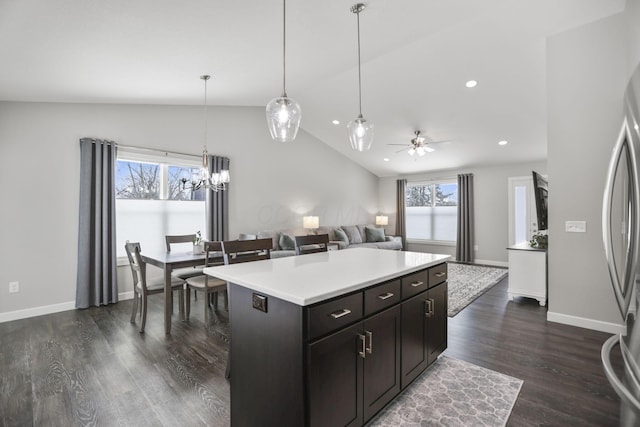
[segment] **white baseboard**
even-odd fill
[[[75,301],[74,301],[25,309],[2,313],[0,313],[0,323],[1,323],[28,318],[61,312],[75,309]],[[118,300],[121,301],[131,299],[133,298],[133,291],[126,292],[118,293]]]
[[[626,335],[626,326],[619,324],[601,321],[553,312],[547,312],[547,320],[551,322],[560,323],[599,331],[614,334],[622,333]]]

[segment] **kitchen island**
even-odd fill
[[[204,273],[229,281],[231,391],[231,421],[233,426],[323,426],[362,425],[370,419],[425,369],[447,346],[447,255],[443,255],[364,248],[352,249],[207,268]]]

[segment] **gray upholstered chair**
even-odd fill
[[[131,316],[131,323],[135,323],[135,318],[140,304],[141,325],[140,332],[144,332],[146,323],[147,309],[148,304],[147,299],[148,295],[163,293],[165,284],[164,278],[160,278],[148,281],[146,275],[146,264],[142,261],[140,244],[127,242],[125,248],[132,272],[133,282],[134,298]],[[185,281],[176,277],[171,279],[172,292],[179,291],[180,315],[184,319],[184,296],[183,289]],[[170,302],[173,306],[173,297]]]

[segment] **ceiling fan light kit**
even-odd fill
[[[372,145],[374,134],[374,125],[365,119],[362,114],[361,77],[360,33],[360,25],[359,14],[364,10],[365,5],[361,3],[357,3],[351,7],[350,11],[356,14],[357,18],[358,50],[358,82],[359,104],[359,115],[354,120],[350,121],[347,127],[348,131],[349,139],[352,149],[360,152],[369,150]]]

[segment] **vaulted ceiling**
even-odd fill
[[[365,154],[351,151],[345,125],[358,114],[357,45],[356,16],[349,10],[354,2],[339,0],[321,1],[291,0],[287,2],[287,93],[302,105],[302,128],[377,175],[383,176],[462,167],[546,159],[546,128],[545,45],[547,37],[623,11],[626,0],[365,0],[366,8],[361,14],[362,76],[363,115],[376,126],[373,148]],[[181,2],[165,0],[0,0],[0,100],[91,103],[202,104],[201,74],[210,74],[209,105],[264,106],[282,91],[282,0],[190,0]],[[417,129],[429,140],[448,140],[423,157],[409,156],[400,144],[408,144]],[[476,88],[465,88],[465,81],[478,80]],[[508,140],[508,145],[498,146],[499,140]]]

